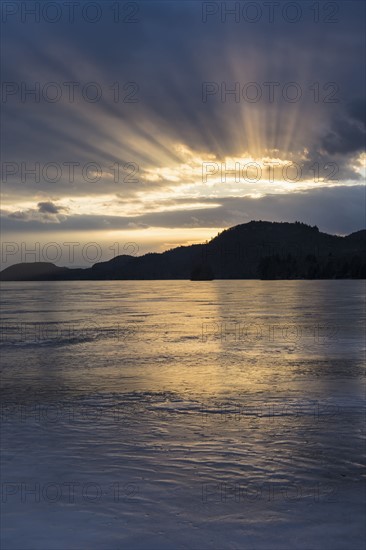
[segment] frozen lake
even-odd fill
[[[2,283],[3,295],[1,342],[2,374],[2,547],[6,550],[106,550],[135,549],[354,550],[364,547],[364,430],[365,281],[126,281],[88,282]]]

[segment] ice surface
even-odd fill
[[[364,546],[364,365],[364,283],[360,281],[219,281],[195,283],[186,281],[120,282],[5,283],[2,319],[2,548],[7,550],[144,549],[356,550]]]

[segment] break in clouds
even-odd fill
[[[108,2],[101,3],[101,18],[92,23],[93,11],[83,13],[76,9],[72,20],[60,1],[60,19],[52,23],[52,11],[34,16],[22,13],[20,3],[8,3],[19,7],[3,10],[3,54],[2,117],[3,133],[7,138],[2,150],[3,228],[13,234],[21,231],[46,232],[50,230],[79,232],[147,228],[181,228],[181,243],[185,242],[186,228],[221,228],[255,219],[292,221],[298,219],[340,234],[360,229],[364,224],[363,189],[365,132],[363,3],[359,2],[330,3],[335,13],[326,12],[323,4],[300,2],[288,3],[207,2],[133,2],[117,16]]]

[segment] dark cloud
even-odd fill
[[[348,112],[350,116],[351,117],[357,121],[364,127],[366,126],[366,101],[363,97],[362,99],[357,99],[349,103],[348,108]]]
[[[39,202],[37,205],[40,213],[57,214],[65,210],[66,210],[66,208],[61,206],[57,206],[53,203],[49,201],[50,202]]]
[[[9,213],[6,215],[10,219],[17,220],[23,222],[33,222],[41,224],[58,224],[67,219],[65,215],[69,210],[67,207],[59,206],[50,201],[40,202],[37,204],[37,208],[30,208]]]
[[[321,145],[324,150],[332,155],[337,154],[346,155],[363,152],[366,144],[365,115],[365,100],[358,99],[351,102],[346,108],[343,113],[339,114],[331,123],[331,130],[323,139]]]

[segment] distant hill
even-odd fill
[[[109,261],[97,263],[90,268],[80,269],[58,267],[51,263],[23,263],[14,265],[3,270],[0,274],[0,280],[7,281],[46,280],[95,280],[192,279],[330,279],[366,279],[366,230],[361,230],[344,237],[321,233],[316,226],[312,227],[303,223],[279,223],[260,221],[253,221],[226,230],[210,241],[204,244],[178,247],[162,253],[151,253],[138,257],[124,255],[116,257]]]
[[[33,263],[22,263],[13,265],[2,271],[0,275],[1,280],[11,280],[15,281],[28,280],[49,280],[61,276],[69,270],[66,268],[61,268],[51,263],[43,262],[37,262]]]

